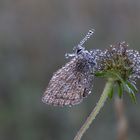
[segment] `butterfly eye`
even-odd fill
[[[80,48],[78,48],[76,52],[77,54],[81,54],[79,53],[83,50]]]

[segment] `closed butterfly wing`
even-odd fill
[[[93,76],[91,74],[91,69],[92,69],[90,65],[86,59],[78,57],[74,57],[73,59],[55,73],[50,81],[48,86],[42,98],[42,101],[47,104],[56,106],[60,106],[69,105],[69,106],[74,105],[80,103],[83,99],[85,97],[91,92]]]

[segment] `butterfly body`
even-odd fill
[[[48,86],[46,90],[42,99],[42,100],[44,103],[56,106],[73,105],[80,103],[83,99],[85,97],[90,94],[92,86],[93,76],[92,74],[91,74],[93,70],[93,66],[95,65],[94,60],[94,58],[88,51],[84,50],[80,50],[82,51],[77,54],[76,54],[74,58],[73,58],[64,66],[55,73],[50,81]]]
[[[87,40],[94,32],[93,30],[89,30],[89,31],[82,41],[74,48],[75,53],[73,54],[67,54],[68,57],[72,57],[72,59],[64,66],[54,73],[42,98],[42,101],[47,104],[49,105],[58,106],[63,106],[67,105],[71,106],[72,105],[79,104],[83,99],[85,97],[91,93],[93,79],[93,75],[90,73],[93,73],[94,67],[96,65],[95,58],[93,54],[93,52],[90,52],[88,51],[82,46]]]

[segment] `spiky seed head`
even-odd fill
[[[98,60],[98,66],[97,66],[99,74],[96,75],[101,75],[107,77],[111,77],[118,83],[119,87],[119,88],[123,88],[125,90],[130,93],[131,97],[133,94],[133,99],[135,98],[134,95],[135,92],[137,92],[137,90],[135,86],[135,83],[138,78],[140,78],[140,53],[137,51],[128,49],[128,44],[124,42],[123,42],[112,45],[107,49],[99,54],[100,58]],[[122,93],[119,95],[122,96]],[[122,91],[122,89],[119,90]]]

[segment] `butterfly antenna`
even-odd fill
[[[82,47],[85,42],[94,34],[95,30],[94,29],[90,29],[92,30],[89,30],[87,34],[85,36],[80,42],[78,45],[79,46],[81,46]]]
[[[82,39],[78,45],[73,48],[74,51],[76,51],[76,55],[77,54],[79,50],[84,50],[83,44],[92,36],[95,31],[94,29],[90,29],[83,39]],[[69,54],[70,53],[66,53],[65,56],[67,58],[76,56],[75,55],[75,53]]]

